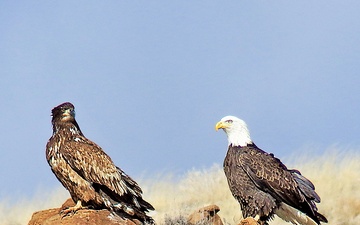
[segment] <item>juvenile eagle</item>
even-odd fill
[[[320,199],[312,182],[303,176],[296,170],[290,170],[277,158],[275,158],[273,154],[269,154],[257,147],[251,139],[246,123],[242,120],[233,116],[226,116],[216,124],[215,129],[223,129],[227,135],[228,141],[228,151],[223,165],[228,184],[234,198],[239,202],[242,212],[244,218],[249,217],[253,217],[261,225],[265,224],[276,214],[285,221],[295,224],[308,225],[317,225],[321,222],[327,222],[327,219],[319,213],[315,203],[319,203]]]
[[[57,178],[69,192],[76,205],[63,211],[64,215],[70,213],[74,213],[78,210],[83,208],[108,209],[112,212],[127,218],[137,219],[143,223],[154,224],[154,220],[145,214],[150,210],[154,210],[153,206],[142,198],[142,191],[138,184],[118,167],[113,162],[109,156],[95,143],[85,137],[75,119],[75,114],[74,107],[71,103],[66,102],[52,109],[52,121],[53,133],[46,146],[46,157],[51,169]]]

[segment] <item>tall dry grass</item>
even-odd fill
[[[329,224],[344,225],[358,225],[360,220],[360,152],[349,150],[341,152],[329,148],[323,155],[319,156],[302,155],[301,157],[292,157],[288,160],[284,160],[288,167],[298,169],[315,184],[317,192],[323,200],[318,205],[319,211],[328,218]],[[153,217],[161,224],[167,216],[174,217],[181,215],[188,215],[195,209],[211,204],[215,204],[219,206],[221,210],[218,214],[226,224],[238,224],[242,217],[238,203],[232,196],[228,188],[227,182],[221,166],[215,165],[210,168],[201,170],[197,169],[188,172],[186,175],[176,182],[171,179],[158,178],[154,182],[150,181],[146,182],[146,198],[153,203],[158,212]],[[276,217],[271,225],[284,224],[288,224]]]
[[[166,218],[186,217],[195,209],[211,204],[215,204],[219,206],[221,210],[218,214],[223,220],[225,224],[236,224],[240,221],[241,217],[240,207],[229,191],[221,165],[214,165],[210,168],[200,169],[193,169],[181,177],[176,177],[172,174],[159,175],[151,178],[139,180],[144,192],[144,198],[153,204],[157,211],[151,214],[159,225],[165,224]],[[360,216],[360,156],[359,152],[349,150],[344,152],[328,150],[323,155],[314,157],[304,156],[294,159],[284,160],[288,167],[299,169],[303,175],[312,180],[316,187],[317,192],[322,197],[322,202],[318,205],[319,211],[325,215],[329,220],[329,224],[346,225],[354,225],[359,224]],[[27,199],[7,207],[9,200],[4,200],[0,202],[0,225],[10,225],[27,224],[31,216],[32,212],[44,209],[60,206],[65,200],[70,195],[60,186],[59,189],[45,193],[42,191],[31,199]],[[275,218],[271,225],[282,224],[287,224],[278,218]]]
[[[14,202],[10,199],[4,199],[0,201],[0,225],[26,225],[34,212],[46,209],[60,207],[65,200],[70,196],[64,188],[60,186],[54,190],[45,190],[41,188],[36,192],[32,198],[23,197],[20,201]]]

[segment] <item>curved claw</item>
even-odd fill
[[[73,216],[77,211],[84,208],[87,208],[82,206],[82,202],[79,200],[78,200],[75,206],[66,208],[66,209],[61,210],[60,214],[62,215],[61,218],[63,218],[67,216]]]

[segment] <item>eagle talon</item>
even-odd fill
[[[75,214],[78,210],[88,208],[83,206],[82,205],[82,204],[80,200],[78,201],[77,202],[75,206],[69,207],[60,211],[60,215],[62,215],[61,218],[63,218],[67,216],[71,216],[75,215]]]
[[[63,209],[65,210],[61,210],[60,213],[61,219],[66,218],[64,217],[70,216],[70,217],[74,215],[76,213],[70,209],[71,210],[67,209]]]

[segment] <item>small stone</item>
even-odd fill
[[[197,210],[190,215],[188,219],[188,224],[193,225],[199,224],[218,225],[223,225],[221,218],[216,213],[220,211],[220,208],[216,205],[210,205],[205,207],[204,207]]]

